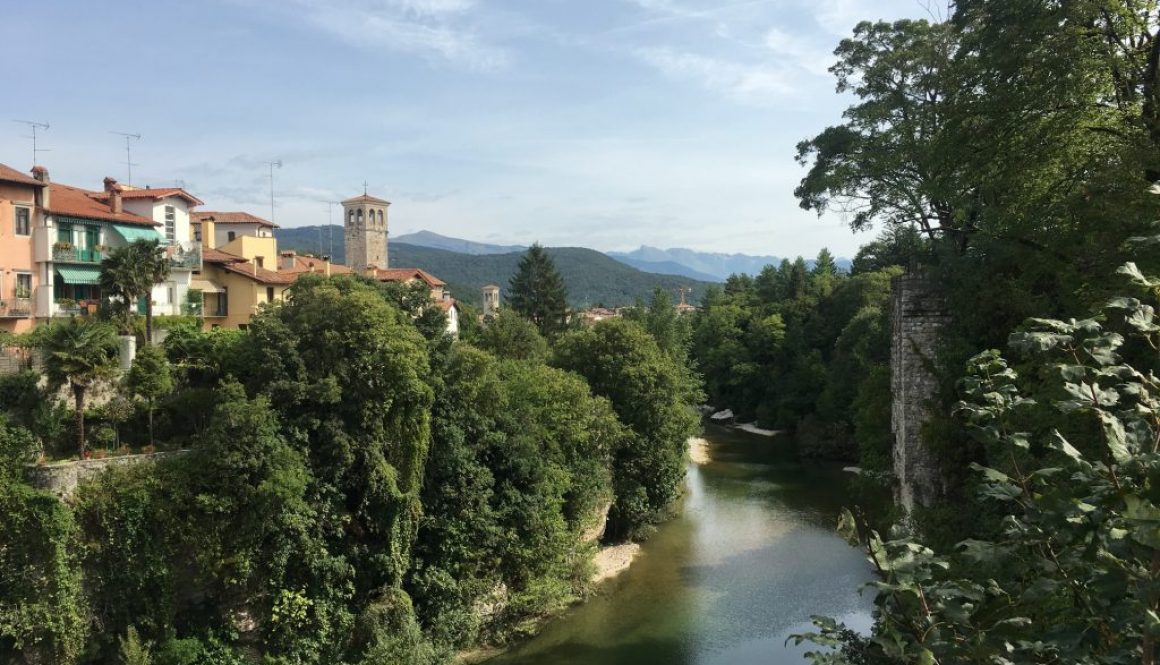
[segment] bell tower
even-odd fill
[[[384,269],[388,267],[388,221],[387,212],[390,202],[368,195],[364,189],[364,194],[347,200],[342,201],[344,225],[346,263],[356,274],[365,274],[370,267]]]

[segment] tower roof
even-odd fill
[[[364,193],[365,194],[342,201],[342,205],[356,204],[363,203],[368,203],[382,205],[390,205],[390,202]]]

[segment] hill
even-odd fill
[[[722,281],[732,274],[741,273],[756,275],[767,265],[777,266],[783,257],[771,256],[701,252],[685,248],[662,249],[646,246],[642,246],[630,252],[608,252],[609,256],[638,267],[645,265],[657,266],[674,264],[685,267],[689,272],[679,273],[689,275],[698,274]],[[852,262],[846,258],[837,258],[835,262],[840,269],[849,270]],[[807,258],[807,265],[813,266],[812,258]]]
[[[518,245],[498,245],[478,242],[445,236],[428,231],[423,230],[417,232],[406,234],[391,238],[391,242],[396,242],[418,246],[451,251],[466,254],[477,255],[500,254],[525,251],[527,247]]]
[[[687,299],[695,304],[709,283],[680,276],[645,273],[594,250],[583,248],[547,248],[568,288],[570,307],[585,307],[600,304],[611,307],[633,304],[638,299],[647,300],[658,286],[676,296],[677,289],[683,287],[692,289]],[[518,252],[503,254],[471,255],[395,242],[389,244],[389,261],[392,266],[422,268],[446,281],[455,297],[477,306],[481,305],[480,287],[490,283],[498,284],[505,292],[522,254]]]

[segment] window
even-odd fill
[[[27,207],[15,206],[15,235],[27,236],[31,234],[30,215],[30,211]]]
[[[195,241],[199,243],[202,241],[202,234],[201,225],[199,224],[193,226],[193,236]]]
[[[254,260],[257,267],[260,268],[264,268],[264,257],[260,256],[256,256]]]
[[[26,299],[31,298],[32,288],[32,275],[29,273],[16,273],[15,293],[14,296],[19,299]]]
[[[274,287],[267,287],[267,302],[273,302],[275,298],[275,291]]]
[[[176,232],[175,228],[176,224],[176,215],[174,206],[165,206],[165,217],[164,219],[166,239],[170,245],[176,243]]]
[[[232,241],[234,240],[236,236],[235,232],[231,231],[227,233],[227,239],[228,241]]]

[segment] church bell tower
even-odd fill
[[[346,263],[356,274],[365,274],[369,268],[388,269],[388,221],[387,212],[390,202],[368,195],[364,189],[364,194],[342,202],[344,221]]]

